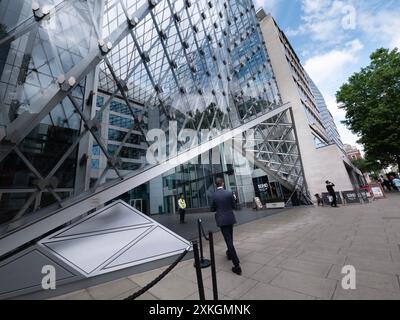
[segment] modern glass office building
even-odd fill
[[[306,194],[301,181],[301,167],[295,147],[280,139],[280,134],[295,136],[290,127],[290,113],[270,113],[282,107],[279,94],[260,33],[251,1],[124,1],[3,1],[0,5],[0,13],[2,18],[0,99],[1,103],[1,155],[0,169],[1,221],[17,220],[43,210],[52,205],[62,207],[62,203],[83,194],[93,194],[102,186],[117,183],[160,164],[148,164],[147,153],[152,143],[146,136],[153,129],[162,129],[165,133],[167,160],[189,150],[190,144],[181,136],[192,129],[199,145],[208,143],[201,135],[202,129],[213,130],[218,134],[237,128],[243,136],[251,128],[257,133],[252,147],[259,165],[249,164],[254,175],[249,178],[237,175],[233,163],[227,163],[221,144],[199,154],[197,164],[188,164],[185,158],[176,166],[132,185],[129,189],[120,189],[118,196],[147,213],[172,212],[176,206],[176,197],[183,192],[188,199],[189,207],[200,208],[209,206],[208,197],[212,190],[215,176],[224,176],[228,188],[237,191],[242,202],[250,202],[259,191],[253,187],[259,179],[276,184],[271,190],[279,190],[271,196],[284,198],[289,204],[294,191]],[[269,112],[272,118],[244,130],[244,125]],[[178,142],[172,142],[171,122],[175,123]],[[266,141],[267,134],[275,136]],[[103,204],[113,199],[104,199]]]
[[[51,256],[54,263],[65,267],[65,259],[54,252],[52,232],[70,224],[101,216],[104,206],[121,199],[146,214],[174,213],[178,195],[185,194],[189,209],[201,211],[208,207],[216,176],[224,178],[227,188],[236,192],[241,203],[249,205],[257,195],[265,202],[272,198],[283,200],[288,205],[308,204],[310,200],[304,176],[290,102],[283,105],[251,0],[176,1],[168,0],[107,0],[31,1],[0,1],[0,276],[8,272],[2,261],[10,256],[32,257],[14,260],[14,270]],[[114,220],[101,220],[102,243],[120,245],[124,234],[130,230],[124,223],[120,230],[112,233],[113,241],[108,241],[108,228],[114,231],[118,215],[124,215],[125,205],[117,201],[120,210],[113,213]],[[79,254],[88,239],[80,239],[78,233],[67,237],[60,242],[77,243],[75,258],[95,261],[107,253],[106,249],[93,258],[91,246],[86,255]],[[0,291],[0,296],[21,290],[31,281],[31,274],[21,278],[21,284],[9,283],[9,291]],[[90,270],[81,267],[80,261],[67,265],[71,273],[83,277],[93,276]],[[150,230],[162,230],[148,222]],[[110,271],[97,269],[96,274]]]

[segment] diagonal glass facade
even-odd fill
[[[208,206],[207,193],[216,174],[224,176],[232,188],[243,193],[242,198],[248,198],[244,192],[253,181],[245,182],[223,158],[219,157],[217,163],[193,165],[187,162],[196,157],[207,158],[215,146],[200,150],[197,154],[188,152],[196,146],[210,145],[227,131],[238,130],[238,134],[245,136],[251,125],[256,131],[251,150],[256,155],[249,166],[264,169],[255,179],[270,173],[270,180],[284,185],[282,195],[288,202],[295,193],[297,198],[308,198],[290,115],[282,104],[256,17],[252,1],[115,0],[27,1],[18,0],[0,2],[0,17],[8,17],[2,20],[0,44],[0,223],[17,222],[17,227],[53,212],[59,212],[84,198],[91,204],[84,208],[93,210],[112,199],[97,197],[95,193],[111,185],[113,197],[130,194],[129,200],[132,204],[141,203],[142,209],[152,214],[150,194],[161,194],[155,204],[162,206],[159,212],[172,212],[174,204],[171,199],[180,192],[187,193],[191,208]],[[147,158],[155,139],[149,139],[149,132],[159,128],[165,135],[165,156],[155,163]],[[187,160],[161,170],[162,164],[187,153]],[[157,171],[159,175],[137,182],[143,173]],[[131,190],[120,188],[120,184],[133,181]],[[210,130],[212,134],[204,135],[204,130]]]

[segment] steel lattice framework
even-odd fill
[[[311,203],[304,177],[301,156],[297,142],[297,138],[292,110],[288,109],[278,115],[267,120],[261,123],[255,127],[255,136],[254,149],[243,148],[247,151],[246,154],[255,156],[248,160],[260,168],[265,170],[268,174],[274,177],[286,187],[293,192],[292,197],[295,193],[295,198],[302,203]]]
[[[186,161],[252,128],[256,130],[254,163],[262,168],[304,199],[308,199],[290,108],[282,104],[251,0],[178,1],[166,0],[86,0],[58,1],[36,1],[14,26],[9,26],[0,39],[0,46],[7,54],[1,76],[0,102],[3,113],[0,135],[0,170],[5,173],[10,165],[17,162],[28,181],[23,187],[14,184],[15,175],[0,185],[0,201],[14,203],[14,207],[3,205],[3,238],[7,239],[17,231],[32,227],[34,223],[43,222],[42,228],[2,249],[1,255],[78,216],[95,208],[173,167],[168,161],[173,157],[181,157],[180,161]],[[178,145],[177,154],[170,154],[166,162],[153,166],[144,162],[139,170],[126,172],[121,166],[123,149],[133,131],[146,135],[148,128],[144,120],[154,109],[159,115],[159,126],[169,135],[168,123],[172,120],[178,123],[178,136],[187,128],[196,130],[200,138],[200,130],[206,128],[218,130],[221,134],[217,137],[203,139],[197,149]],[[125,102],[132,121],[118,147],[112,150],[108,148],[103,135],[101,119],[117,97]],[[62,128],[61,147],[54,151],[54,161],[41,161],[36,158],[44,150],[31,151],[32,139],[41,136],[43,126],[57,133]],[[98,177],[91,185],[87,183],[90,164],[84,161],[93,144],[98,145],[108,164],[100,170]],[[107,98],[102,105],[96,105],[97,91],[107,92]],[[66,183],[68,175],[74,176],[74,183]],[[31,5],[28,0],[23,6]]]

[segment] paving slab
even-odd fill
[[[315,277],[307,275],[297,272],[288,271],[284,270],[271,282],[272,285],[278,287],[287,289],[317,298],[330,299],[332,298],[337,282],[338,281],[326,278]]]
[[[174,274],[173,274],[168,277],[164,278],[164,279],[149,290],[149,293],[162,300],[181,300],[197,292],[197,284],[184,278]]]
[[[81,290],[67,294],[52,298],[49,300],[94,300],[92,296],[89,294],[88,290],[84,289],[85,290]]]
[[[120,296],[125,293],[127,297],[130,295],[129,292],[139,290],[140,286],[132,281],[128,278],[124,278],[118,280],[109,282],[107,283],[92,287],[87,289],[90,295],[96,300],[110,300]]]
[[[333,264],[327,262],[319,261],[305,261],[305,260],[289,258],[285,260],[277,266],[284,269],[298,272],[306,274],[311,275],[317,276],[322,278],[327,276]]]
[[[336,300],[400,300],[400,295],[389,291],[359,286],[358,286],[356,290],[343,290],[339,285],[333,297]]]
[[[283,270],[283,269],[271,267],[269,266],[264,266],[256,272],[250,276],[251,278],[256,280],[260,282],[262,282],[266,284],[269,283],[279,275]]]
[[[313,300],[316,298],[304,294],[281,288],[262,283],[258,283],[255,287],[251,289],[245,294],[240,299],[247,300]]]

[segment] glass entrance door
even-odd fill
[[[141,212],[143,212],[143,199],[131,199],[130,201],[130,205],[135,208]]]
[[[176,212],[176,201],[175,196],[168,196],[164,198],[164,204],[166,211],[167,214],[175,214]]]

